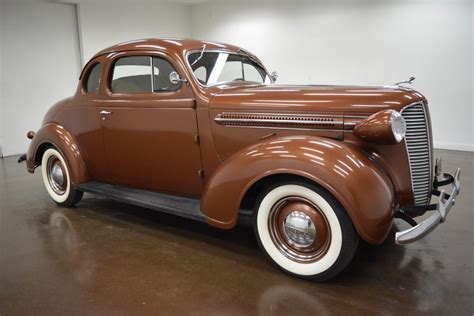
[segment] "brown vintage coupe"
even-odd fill
[[[259,244],[270,260],[289,274],[322,281],[337,275],[352,259],[360,238],[375,245],[385,240],[395,218],[400,218],[414,226],[395,235],[395,242],[402,244],[412,242],[425,236],[444,220],[460,190],[459,168],[453,176],[441,172],[440,160],[433,164],[431,130],[427,101],[423,95],[400,84],[389,87],[334,86],[316,85],[274,85],[275,75],[269,73],[258,58],[242,48],[226,44],[186,39],[145,39],[114,45],[96,54],[84,67],[75,95],[57,103],[48,111],[39,130],[27,134],[32,141],[26,158],[29,173],[40,165],[45,186],[52,199],[60,205],[71,206],[79,202],[84,192],[101,194],[130,203],[201,221],[223,229],[234,228],[239,216],[251,216]],[[418,225],[413,218],[428,211],[433,213]],[[430,204],[432,195],[440,196],[437,202]],[[450,185],[449,191],[439,190],[443,185]]]

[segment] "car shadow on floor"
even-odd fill
[[[191,239],[204,241],[208,245],[223,248],[228,251],[230,250],[244,256],[261,257],[262,262],[266,262],[264,256],[260,251],[251,225],[251,221],[247,219],[241,220],[235,228],[230,230],[222,230],[203,223],[172,215],[96,196],[86,195],[74,210],[84,216],[101,221],[106,225],[117,225],[141,232],[152,234],[158,231]],[[394,244],[394,235],[398,229],[394,224],[386,240],[380,245],[371,245],[361,240],[357,251],[350,265],[332,282],[357,282],[373,273],[374,275],[392,273],[386,269],[396,270],[404,259],[405,247]]]

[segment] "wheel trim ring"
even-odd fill
[[[296,262],[303,263],[311,263],[317,261],[323,257],[329,249],[331,242],[331,232],[327,218],[321,210],[312,202],[306,198],[295,196],[291,196],[283,198],[273,205],[268,218],[268,228],[272,241],[279,251],[286,257]],[[291,212],[281,212],[285,207],[287,205],[293,202],[303,203],[315,211],[311,212],[304,211],[302,212],[309,216],[316,227],[316,237],[314,241],[310,246],[302,248],[297,247],[288,241],[283,230],[282,220]]]
[[[47,174],[48,182],[51,188],[56,194],[60,195],[64,195],[67,189],[68,177],[68,175],[64,166],[59,158],[55,156],[52,156],[48,159],[47,164]],[[58,168],[59,167],[60,168],[62,175],[63,179],[62,183],[58,183],[54,178],[53,173],[54,168]]]

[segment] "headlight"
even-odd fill
[[[398,112],[394,110],[382,110],[370,116],[358,124],[354,128],[354,134],[364,140],[369,142],[373,142],[383,144],[395,144],[401,142],[405,136],[406,130],[406,124],[402,115]]]
[[[405,120],[402,115],[398,112],[396,111],[392,111],[392,120],[391,124],[392,132],[397,143],[401,141],[405,137],[406,131],[406,124]]]

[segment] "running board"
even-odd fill
[[[200,221],[207,222],[207,217],[200,212],[200,199],[184,197],[159,193],[104,183],[98,182],[88,182],[76,186],[77,190],[90,193],[103,195],[112,199],[122,201],[131,204],[160,211],[171,214]]]

